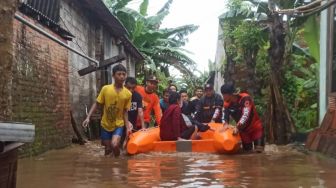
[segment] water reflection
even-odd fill
[[[306,155],[295,152],[282,149],[275,153],[257,154],[233,155],[226,156],[220,155],[197,153],[160,153],[142,154],[134,156],[122,156],[117,159],[103,156],[102,150],[98,144],[91,143],[85,146],[74,146],[62,150],[52,151],[32,159],[23,159],[19,161],[18,178],[18,187],[59,187],[63,188],[72,187],[78,188],[91,187],[111,187],[115,188],[124,187],[240,187],[336,187],[336,180],[334,182],[336,162],[332,159],[317,157],[313,155]]]

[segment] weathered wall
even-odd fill
[[[72,130],[70,122],[69,110],[69,92],[68,59],[67,50],[63,47],[40,34],[18,21],[14,20],[13,40],[14,50],[14,57],[12,75],[13,88],[9,89],[12,99],[12,121],[31,122],[36,126],[35,142],[25,147],[23,154],[31,155],[40,153],[49,149],[63,147],[71,143]],[[30,18],[24,17],[28,20],[43,28],[49,33],[53,33],[46,28],[40,25]]]
[[[95,100],[97,94],[96,77],[96,73],[91,73],[82,77],[78,75],[77,71],[90,65],[91,62],[80,56],[68,50],[69,70],[69,95],[71,108],[73,112],[74,117],[78,125],[86,118],[85,110],[86,106],[89,108]],[[67,30],[75,36],[74,40],[67,42],[70,46],[87,55],[94,58],[95,56],[95,30],[96,28],[94,20],[90,19],[88,16],[87,11],[83,10],[77,1],[63,0],[61,2],[60,17],[60,24],[63,28]]]
[[[11,118],[12,111],[10,107],[12,101],[10,88],[12,87],[12,73],[11,75],[13,64],[13,42],[12,44],[13,37],[12,35],[13,31],[13,17],[16,10],[17,0],[1,0],[0,3],[0,76],[0,121],[6,120],[10,120]]]
[[[100,61],[110,58],[119,54],[122,50],[122,46],[117,46],[117,40],[109,30],[108,28],[102,26],[102,23],[85,9],[79,5],[79,1],[61,0],[60,18],[60,25],[75,36],[74,40],[68,42],[70,46],[91,57],[95,58]],[[91,73],[81,77],[78,75],[77,71],[88,66],[91,62],[76,54],[68,50],[69,58],[69,72],[70,102],[76,122],[79,124],[86,118],[85,110],[85,106],[90,107],[94,101],[101,86],[105,83],[112,83],[112,78],[111,71],[113,66],[107,68],[107,70],[103,70],[96,73]],[[129,75],[134,76],[135,68],[134,61],[125,61],[121,62],[128,68]]]

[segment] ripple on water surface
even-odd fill
[[[285,147],[274,148],[262,154],[221,155],[200,153],[157,153],[141,154],[133,156],[122,156],[118,158],[107,157],[103,156],[103,149],[98,143],[90,143],[83,146],[79,146],[75,145],[61,150],[54,150],[33,158],[20,159],[18,171],[18,183],[17,187],[21,188],[39,187],[62,188],[111,187],[115,188],[124,187],[179,187],[183,188],[194,187],[291,187],[336,187],[336,181],[334,181],[336,163],[333,159],[317,157],[316,155],[306,155],[289,149]]]

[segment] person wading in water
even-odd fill
[[[96,100],[96,103],[93,104],[86,118],[82,124],[83,127],[87,127],[90,121],[90,117],[94,112],[98,106],[103,106],[103,114],[101,122],[101,137],[102,143],[105,147],[105,155],[109,155],[112,151],[115,157],[120,156],[120,143],[121,137],[123,133],[123,130],[126,126],[127,134],[131,133],[131,128],[128,122],[128,110],[130,110],[132,93],[126,88],[125,88],[123,84],[126,78],[126,69],[123,65],[119,64],[113,67],[112,74],[115,81],[114,84],[106,85],[102,88]]]
[[[221,92],[223,96],[224,100],[224,105],[223,120],[224,128],[227,128],[229,123],[229,118],[232,117],[237,124],[234,130],[234,134],[240,134],[242,141],[243,149],[246,151],[251,151],[253,148],[253,144],[256,152],[261,152],[264,150],[263,127],[260,119],[257,112],[253,101],[249,94],[245,92],[235,92],[234,84],[228,83],[221,86]]]

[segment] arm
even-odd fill
[[[142,128],[143,129],[147,128],[146,127],[144,121],[144,115],[143,108],[138,108],[138,116],[139,116]]]
[[[123,117],[123,118],[125,125],[127,131],[126,132],[127,134],[131,133],[132,129],[131,131],[132,127],[131,129],[130,124],[128,120],[128,110],[124,110]]]
[[[252,107],[252,101],[250,97],[245,97],[242,102],[243,104],[242,116],[241,117],[237,124],[237,128],[240,130],[242,130],[246,128],[247,124],[248,121],[251,115]]]
[[[131,106],[131,94],[127,100],[125,107],[124,105],[123,114],[123,118],[125,126],[127,131],[127,136],[130,132],[131,134],[132,128],[128,120],[128,111],[130,110]]]
[[[229,124],[230,118],[230,112],[228,108],[224,108],[223,110],[222,119],[223,124]]]
[[[221,111],[222,107],[223,109],[223,101],[222,97],[221,97],[216,94],[215,99],[215,111],[212,118],[212,121],[216,121],[219,117],[220,119]]]
[[[91,107],[89,113],[88,113],[86,118],[83,122],[82,125],[83,127],[87,127],[90,121],[90,118],[93,113],[94,113],[98,106],[99,106],[101,105],[97,102],[95,102]]]
[[[137,101],[138,119],[140,119],[140,121],[142,129],[146,129],[146,127],[144,121],[144,113],[143,109],[142,96],[139,94],[137,95],[138,97]]]
[[[195,118],[198,122],[202,122],[202,111],[203,101],[201,98],[200,101],[196,104],[195,109]]]
[[[93,114],[97,107],[98,106],[99,106],[105,102],[104,93],[106,87],[104,85],[101,90],[97,98],[95,103],[92,106],[88,114],[87,115],[86,119],[83,121],[82,125],[83,127],[87,127],[89,123],[91,115]]]

